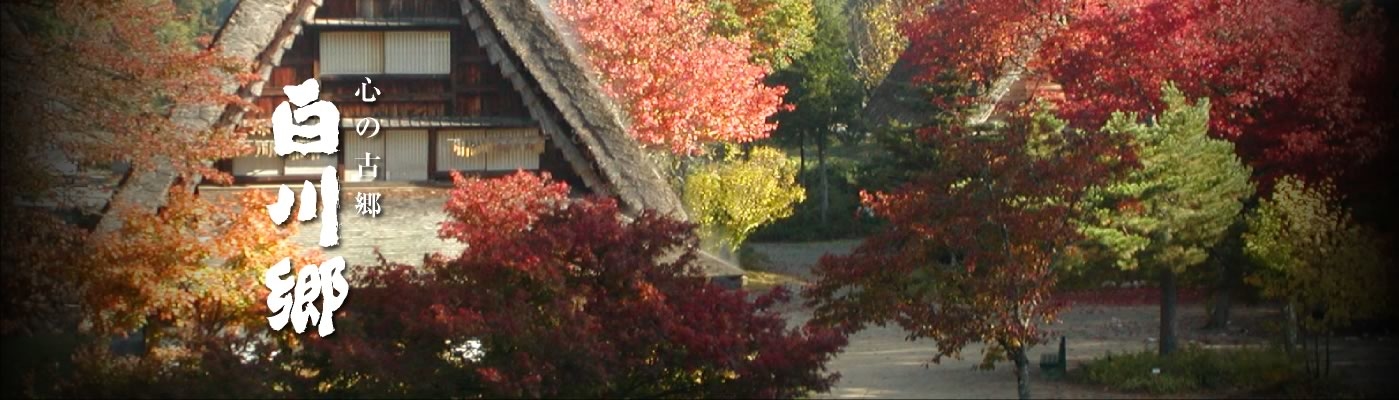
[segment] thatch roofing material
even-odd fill
[[[917,88],[915,77],[920,69],[909,49],[905,49],[884,79],[872,92],[864,112],[866,120],[871,127],[887,127],[893,125],[902,125],[916,127],[927,126],[931,114],[920,105],[930,102]],[[1040,48],[1044,36],[1049,28],[1040,30],[1024,44],[1022,49],[1012,57],[1008,57],[999,68],[1000,73],[984,90],[978,97],[965,123],[969,125],[976,125],[995,120],[1017,104],[1028,100],[1037,91],[1057,91],[1057,85],[1041,82],[1026,83],[1027,79],[1033,79],[1026,66]]]
[[[621,112],[601,90],[586,62],[561,32],[559,22],[541,2],[526,0],[487,1],[461,0],[463,14],[492,61],[512,83],[539,124],[584,181],[596,193],[616,197],[629,216],[649,209],[681,219],[688,219],[678,197],[628,132]],[[213,45],[221,47],[226,56],[253,61],[249,67],[264,79],[240,89],[231,77],[225,81],[225,91],[251,99],[260,95],[265,82],[306,24],[311,22],[322,0],[241,0],[224,26],[218,31]],[[166,191],[176,180],[175,172],[166,165],[150,172],[132,174],[116,196],[154,209],[164,205]],[[182,108],[174,117],[194,130],[208,129],[215,124],[238,124],[243,114],[238,108]],[[702,274],[731,281],[741,278],[743,270],[701,251]],[[105,217],[98,229],[113,230],[121,224],[113,212]]]
[[[240,1],[227,23],[219,32],[214,44],[222,48],[224,54],[233,58],[255,60],[254,65],[261,64],[266,73],[270,73],[272,65],[280,60],[281,51],[274,52],[275,59],[268,62],[265,52],[279,35],[284,36],[282,28],[287,25],[288,16],[300,8],[307,16],[314,13],[316,1],[276,0],[252,1]],[[111,204],[134,204],[150,209],[157,209],[165,204],[167,192],[179,176],[168,162],[159,161],[148,171],[133,168],[112,199]],[[185,106],[177,108],[172,117],[174,121],[193,131],[207,130],[223,120],[232,110],[212,106],[196,107]],[[117,230],[122,225],[119,213],[107,212],[95,229],[95,233],[100,234]],[[224,76],[223,88],[226,93],[234,93],[239,90],[239,84],[230,76]],[[252,93],[260,92],[261,84],[256,84]],[[288,39],[285,44],[276,47],[291,46]]]
[[[561,147],[574,146],[593,163],[601,181],[589,183],[594,190],[615,195],[630,212],[650,209],[685,219],[680,200],[644,154],[638,143],[628,135],[620,110],[602,91],[581,55],[572,48],[558,25],[559,21],[538,1],[481,1],[463,0],[463,8],[482,45],[508,78],[516,83],[532,112]],[[552,119],[544,108],[552,108],[562,120],[560,126],[544,122]],[[572,133],[571,141],[561,137],[561,126],[566,126]],[[532,86],[537,87],[547,99],[533,99]],[[491,26],[485,26],[482,16],[489,20]],[[564,151],[567,158],[572,152]]]
[[[539,1],[486,1],[462,0],[463,9],[482,46],[512,82],[545,132],[551,135],[566,158],[581,172],[598,171],[598,175],[580,174],[594,191],[615,196],[631,216],[645,208],[688,220],[679,198],[645,155],[638,142],[629,136],[620,110],[603,92],[587,62],[564,34],[559,20]],[[730,287],[740,286],[744,271],[733,264],[700,250],[698,264],[700,273]],[[592,161],[592,168],[577,168],[582,161]],[[535,88],[542,92],[543,98],[535,92]]]

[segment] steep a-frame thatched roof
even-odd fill
[[[280,49],[273,54],[268,54],[269,46],[285,30],[289,15],[297,8],[307,19],[314,10],[314,5],[305,10],[310,1],[284,0],[252,1],[241,1],[229,20],[220,30],[213,44],[221,47],[224,54],[237,59],[253,60],[250,66],[267,76],[285,48],[290,46],[290,41],[284,46],[271,46]],[[109,204],[133,204],[155,209],[164,206],[169,188],[176,182],[178,176],[170,165],[158,161],[152,170],[144,171],[134,169],[128,172]],[[205,107],[179,107],[172,116],[174,120],[193,131],[199,131],[236,120],[242,114],[233,108]],[[107,212],[95,228],[95,233],[111,232],[120,228],[121,222],[119,213]],[[251,87],[240,87],[232,77],[226,77],[222,89],[227,93],[261,93],[261,83]],[[299,23],[294,30],[299,33]]]
[[[646,158],[637,142],[627,134],[621,111],[603,94],[583,58],[569,43],[547,5],[527,0],[493,1],[461,0],[463,15],[491,60],[520,94],[531,115],[559,148],[569,163],[593,192],[617,197],[629,215],[648,209],[685,219],[685,213],[680,201],[657,170]],[[241,0],[214,41],[234,56],[256,55],[254,70],[266,79],[301,32],[303,24],[312,21],[320,4],[319,0]],[[244,96],[255,97],[261,93],[262,83],[257,83],[242,90]]]
[[[638,143],[627,134],[619,109],[601,90],[580,54],[573,48],[548,9],[538,2],[525,0],[507,1],[482,1],[462,0],[462,7],[466,18],[493,62],[500,66],[505,77],[511,80],[535,118],[561,148],[577,170],[596,172],[596,177],[583,176],[595,191],[616,195],[630,210],[653,209],[684,218],[684,211],[678,198],[650,161],[646,159]],[[579,165],[590,159],[593,165]]]
[[[930,123],[930,114],[919,106],[929,101],[917,88],[914,78],[918,69],[911,57],[906,54],[898,59],[884,79],[874,88],[865,109],[865,117],[872,127],[899,125],[919,127]],[[969,114],[966,124],[971,125],[980,124],[992,119],[1008,103],[1023,101],[1028,97],[1027,90],[1026,69],[1022,66],[1029,56],[1023,56],[1009,61],[1001,68],[1002,74],[995,79],[978,98],[975,109]]]
[[[492,61],[510,81],[537,122],[592,192],[617,198],[628,216],[647,209],[688,220],[678,196],[648,159],[638,143],[628,135],[622,111],[602,92],[585,60],[560,27],[559,22],[544,2],[528,0],[461,0],[463,16]],[[230,57],[251,60],[249,68],[264,79],[241,88],[230,79],[224,90],[250,99],[261,95],[263,84],[321,5],[321,0],[241,0],[213,40]],[[152,172],[129,177],[117,196],[156,208],[163,204],[165,191],[176,179],[167,168]],[[205,129],[218,124],[236,124],[242,116],[240,109],[185,109],[177,116],[192,129]],[[707,253],[700,252],[702,274],[734,284],[744,271]],[[101,223],[113,230],[116,223],[111,215]]]
[[[1000,74],[982,90],[965,122],[969,126],[996,120],[1016,104],[1033,99],[1035,95],[1044,92],[1058,92],[1058,84],[1040,80],[1026,67],[1041,47],[1044,37],[1053,27],[1046,27],[1039,30],[1023,44],[1023,48],[1015,55],[1006,59],[999,68]],[[919,67],[907,47],[881,82],[873,90],[863,112],[869,127],[911,126],[918,127],[927,125],[931,115],[921,106],[929,101],[914,82]]]

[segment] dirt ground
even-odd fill
[[[437,232],[440,222],[444,220],[443,207],[448,197],[448,188],[377,182],[373,185],[362,183],[346,183],[342,185],[339,209],[339,233],[341,240],[338,246],[329,249],[319,247],[321,220],[319,216],[313,220],[299,223],[292,241],[303,248],[320,250],[326,257],[343,256],[350,266],[349,273],[353,274],[365,267],[379,266],[377,249],[387,261],[393,263],[420,264],[425,255],[437,252],[448,254],[460,253],[465,246],[457,242],[438,239]],[[355,193],[380,193],[380,215],[362,215],[356,211]],[[214,198],[234,195],[250,189],[246,187],[226,187],[208,186],[201,188],[201,194]],[[274,194],[278,186],[260,185],[253,188]],[[291,186],[294,191],[299,191],[299,186]]]
[[[981,357],[982,345],[972,345],[965,349],[961,359],[945,359],[939,364],[930,364],[934,343],[926,341],[910,342],[898,326],[872,327],[851,336],[848,347],[826,366],[842,376],[831,392],[818,396],[827,398],[1016,398],[1016,382],[1011,363],[999,363],[993,371],[974,370]],[[1049,327],[1053,337],[1066,336],[1069,367],[1108,354],[1155,349],[1158,326],[1158,308],[1154,306],[1112,306],[1078,305],[1061,314],[1059,322]],[[1387,388],[1388,378],[1384,371],[1399,371],[1399,341],[1392,337],[1348,337],[1334,339],[1334,374],[1348,381],[1363,393],[1377,393]],[[1265,345],[1269,336],[1262,331],[1277,323],[1280,314],[1274,309],[1263,307],[1235,307],[1233,328],[1225,333],[1201,330],[1207,317],[1202,304],[1183,304],[1178,311],[1180,341],[1204,346]],[[761,280],[768,284],[783,284],[795,289],[810,276],[810,267],[825,253],[847,253],[858,241],[767,243],[751,244]],[[1144,394],[1118,392],[1041,377],[1037,367],[1032,367],[1032,395],[1041,398],[1145,398]],[[810,310],[795,303],[783,310],[793,325],[804,323],[810,316]],[[1032,363],[1038,360],[1039,354],[1058,351],[1056,346],[1044,346],[1032,351]]]

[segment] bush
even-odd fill
[[[1299,378],[1293,361],[1283,351],[1271,348],[1207,349],[1192,345],[1164,358],[1154,351],[1115,355],[1110,353],[1104,357],[1092,360],[1080,366],[1072,375],[1087,383],[1107,386],[1117,390],[1146,392],[1156,394],[1177,394],[1204,390],[1213,391],[1259,390],[1273,388]],[[1155,368],[1161,369],[1159,374],[1152,373]]]
[[[686,180],[683,199],[687,208],[703,230],[706,237],[716,239],[730,250],[736,250],[755,229],[791,215],[795,204],[804,200],[806,191],[796,183],[797,163],[775,148],[759,146],[752,149],[746,157],[739,157],[735,151],[729,151],[730,156],[723,161],[699,166]]]
[[[693,225],[647,211],[624,222],[615,199],[600,197],[570,199],[568,187],[525,172],[493,180],[454,177],[456,187],[445,207],[448,215],[438,234],[470,245],[458,255],[434,255],[422,266],[388,265],[370,269],[355,290],[355,304],[336,319],[337,332],[330,338],[311,337],[299,357],[326,389],[313,393],[297,392],[292,395],[328,395],[334,397],[574,397],[787,398],[827,391],[837,376],[824,370],[826,361],[846,343],[840,332],[814,327],[790,328],[773,306],[789,298],[783,288],[750,297],[748,292],[724,289],[693,276],[696,258]]]
[[[838,376],[824,365],[847,341],[839,331],[811,326],[790,327],[775,307],[791,297],[782,287],[762,293],[725,289],[697,277],[694,225],[647,211],[625,221],[615,199],[603,197],[571,198],[567,186],[525,172],[497,179],[457,179],[438,235],[470,245],[457,254],[431,256],[421,265],[389,264],[365,267],[355,277],[355,292],[336,316],[334,336],[266,331],[266,310],[254,303],[239,312],[252,316],[253,322],[199,337],[214,324],[187,317],[188,325],[164,328],[179,335],[156,336],[153,323],[140,330],[144,351],[114,351],[108,348],[114,333],[28,337],[3,336],[7,384],[0,397],[327,398],[366,397],[455,398],[543,397],[586,398],[751,398],[793,398],[827,391]],[[247,217],[267,221],[265,214],[243,213]]]

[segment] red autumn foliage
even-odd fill
[[[565,0],[551,3],[559,14],[576,28],[580,42],[587,50],[588,59],[602,74],[605,90],[629,113],[631,134],[645,145],[666,148],[677,154],[694,154],[702,151],[702,145],[716,142],[743,143],[767,137],[777,124],[767,121],[774,113],[787,107],[781,103],[787,88],[762,83],[770,69],[750,61],[751,43],[746,37],[726,38],[709,32],[711,14],[704,1],[686,0]]]
[[[129,161],[139,174],[162,162],[184,177],[196,175],[215,180],[228,178],[207,163],[248,149],[241,135],[228,129],[193,129],[171,117],[180,109],[219,108],[242,105],[242,100],[221,90],[225,83],[246,81],[246,74],[233,74],[243,64],[223,55],[219,49],[196,47],[166,30],[181,17],[170,1],[112,1],[98,8],[77,0],[4,4],[4,85],[6,138],[2,158],[7,177],[5,189],[25,194],[30,200],[23,204],[7,193],[6,208],[21,211],[4,215],[5,241],[14,252],[9,273],[26,278],[6,292],[6,304],[17,303],[5,317],[2,331],[34,322],[44,325],[53,322],[41,314],[70,312],[63,308],[31,312],[29,305],[63,301],[83,304],[103,324],[109,319],[143,322],[148,313],[181,314],[177,309],[190,305],[198,290],[162,290],[152,288],[181,279],[187,270],[201,265],[192,259],[240,246],[256,247],[278,239],[275,229],[213,232],[207,227],[194,228],[185,223],[233,218],[221,205],[196,200],[188,191],[175,194],[165,215],[151,215],[152,210],[132,210],[124,234],[95,237],[73,220],[60,220],[37,209],[23,209],[37,202],[60,210],[79,206],[84,196],[67,193],[80,189],[60,182],[86,179],[79,169]],[[112,214],[133,208],[117,199],[109,207]],[[199,233],[209,242],[196,242]],[[158,310],[152,304],[171,306]]]
[[[7,351],[17,350],[9,375],[24,385],[7,385],[3,397],[192,397],[227,396],[235,386],[243,396],[261,396],[258,375],[246,373],[239,351],[254,341],[245,332],[267,329],[259,272],[281,257],[302,256],[288,240],[292,232],[270,225],[265,213],[243,212],[269,204],[267,197],[252,193],[235,201],[212,201],[196,195],[190,181],[228,179],[210,164],[248,150],[241,132],[191,123],[191,114],[245,105],[238,96],[224,92],[224,85],[248,83],[247,61],[229,58],[220,49],[196,46],[176,28],[186,22],[172,1],[119,0],[100,3],[62,0],[50,2],[6,2],[0,9],[4,53],[3,111],[6,133],[3,155],[7,192],[0,236],[5,243],[5,312],[0,324]],[[93,172],[120,163],[131,163],[134,177],[166,164],[182,181],[169,190],[157,211],[152,197],[128,202],[124,196],[113,197],[103,212],[121,222],[92,232],[93,221],[70,208],[91,207],[90,200],[106,200],[108,188],[92,181]]]
[[[1289,0],[1259,2],[1231,0],[1158,1],[1130,1],[1112,6],[1085,7],[1076,14],[1069,28],[1043,49],[1044,66],[1065,89],[1064,114],[1076,122],[1096,126],[1116,110],[1155,112],[1161,109],[1160,82],[1172,81],[1189,96],[1209,97],[1211,104],[1211,135],[1233,141],[1240,156],[1253,167],[1266,188],[1276,175],[1299,174],[1312,178],[1342,175],[1375,155],[1382,138],[1364,91],[1379,78],[1383,44],[1372,20],[1365,13],[1348,22],[1336,6],[1315,1]]]
[[[909,56],[920,65],[924,80],[936,79],[945,71],[986,86],[1014,62],[1063,86],[1062,115],[1082,129],[1097,129],[1114,110],[1154,115],[1162,107],[1159,91],[1163,82],[1172,81],[1190,97],[1208,97],[1211,103],[1211,134],[1233,141],[1239,154],[1261,176],[1265,189],[1274,176],[1296,173],[1310,177],[1341,176],[1374,156],[1382,141],[1379,114],[1386,103],[1373,89],[1382,77],[1382,26],[1369,7],[1348,18],[1333,3],[1299,0],[1257,2],[1238,0],[1041,0],[945,1],[922,18],[904,26],[911,39]]]
[[[91,254],[77,274],[85,286],[81,306],[93,331],[106,335],[117,335],[143,328],[149,343],[160,343],[161,339],[174,338],[183,343],[202,343],[219,339],[233,341],[245,331],[266,329],[266,307],[250,299],[264,299],[267,292],[260,279],[262,271],[285,257],[292,257],[298,265],[319,261],[318,251],[302,251],[289,240],[297,228],[278,229],[263,212],[252,211],[272,202],[270,194],[251,190],[234,199],[205,199],[178,186],[168,191],[168,203],[158,213],[126,208],[113,211],[124,213],[121,230],[89,238]]]
[[[787,329],[783,318],[769,307],[788,298],[780,289],[750,300],[745,292],[722,289],[689,274],[695,263],[693,226],[648,212],[629,222],[622,220],[617,203],[609,198],[569,199],[567,186],[526,172],[498,179],[454,178],[456,187],[445,209],[450,219],[442,224],[439,235],[468,243],[461,255],[430,257],[424,267],[389,265],[370,270],[337,320],[336,336],[312,340],[307,359],[323,361],[321,381],[350,382],[339,388],[347,393],[415,396],[684,397],[792,397],[828,389],[836,376],[822,372],[824,362],[846,343],[843,336],[832,330],[815,328]],[[481,354],[459,347],[466,343],[479,343]]]
[[[1078,199],[1091,185],[1100,184],[1126,164],[1122,145],[1110,136],[1062,129],[1062,122],[1044,116],[1016,115],[1000,132],[976,132],[959,127],[921,129],[919,139],[937,150],[938,166],[918,173],[911,181],[888,193],[862,193],[863,203],[890,223],[846,256],[827,256],[816,266],[816,281],[804,291],[815,308],[816,321],[854,331],[869,323],[896,323],[907,331],[910,339],[933,339],[936,343],[935,361],[958,354],[969,342],[986,342],[985,365],[1004,358],[1015,362],[1022,386],[1027,384],[1028,350],[1044,338],[1039,325],[1053,320],[1061,305],[1050,300],[1057,277],[1052,267],[1079,234],[1072,221]]]
[[[196,130],[181,122],[176,109],[198,110],[203,107],[221,108],[246,104],[240,97],[222,90],[225,84],[250,82],[256,76],[246,72],[246,62],[225,57],[221,49],[191,46],[186,40],[168,32],[176,21],[183,21],[172,1],[114,1],[95,8],[89,2],[66,0],[6,5],[6,12],[17,16],[30,15],[54,26],[23,34],[4,34],[6,94],[5,122],[18,131],[9,141],[19,142],[6,147],[6,166],[28,179],[55,173],[41,157],[48,148],[56,149],[79,166],[126,161],[143,170],[167,161],[182,175],[199,175],[220,181],[228,177],[207,163],[233,157],[251,150],[243,141],[244,135],[227,128]]]
[[[986,85],[1000,76],[1007,63],[1024,64],[1021,60],[1028,50],[1033,51],[1044,37],[1054,32],[1055,16],[1066,12],[1069,2],[1061,0],[1031,1],[1008,0],[970,1],[942,1],[920,17],[912,18],[901,27],[910,40],[905,57],[919,67],[916,79],[926,81],[934,80],[946,74],[954,74],[977,85]]]

